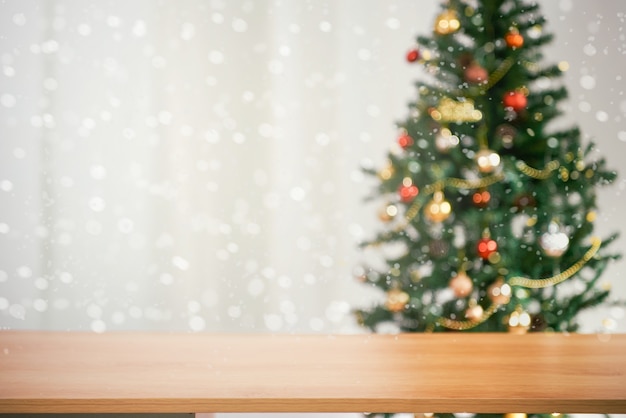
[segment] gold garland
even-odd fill
[[[532,279],[519,276],[513,277],[508,281],[509,285],[537,289],[556,285],[568,279],[578,272],[584,265],[596,255],[601,245],[601,240],[595,236],[592,240],[592,244],[590,248],[583,256],[583,257],[567,269],[561,273],[544,279]]]
[[[536,169],[527,165],[524,161],[518,160],[516,163],[516,168],[523,174],[529,177],[543,180],[548,178],[552,173],[560,167],[560,163],[558,161],[554,160],[550,162],[545,166],[543,170]]]
[[[447,186],[459,189],[477,189],[484,188],[503,180],[504,178],[503,174],[499,173],[499,174],[492,175],[475,180],[469,180],[457,178],[452,178],[446,179],[445,184]]]
[[[488,82],[485,87],[485,91],[488,90],[501,80],[504,76],[510,69],[513,66],[514,62],[512,57],[507,57],[493,73],[489,77]]]
[[[473,328],[483,323],[496,312],[501,305],[493,304],[484,312],[480,319],[472,320],[459,321],[447,318],[438,318],[436,322],[438,326],[439,325],[450,329],[457,330],[465,330]]]

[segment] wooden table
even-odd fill
[[[91,333],[0,331],[0,413],[190,413],[213,412],[519,412],[626,413],[626,335],[502,334],[471,334],[466,333],[379,335],[236,335],[137,333]]]

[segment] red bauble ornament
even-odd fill
[[[491,197],[490,193],[486,190],[481,190],[483,191],[478,191],[473,194],[472,199],[473,203],[477,206],[483,208],[487,206],[491,198]]]
[[[420,54],[418,49],[412,49],[407,52],[406,57],[407,61],[411,63],[414,62],[415,62],[420,58]]]
[[[510,108],[516,112],[523,110],[527,105],[527,98],[522,92],[518,91],[508,91],[503,97],[503,103],[506,108]]]
[[[483,238],[478,241],[477,248],[478,255],[483,259],[488,259],[491,255],[497,251],[497,242],[490,238]]]
[[[505,35],[505,41],[507,45],[508,46],[512,48],[518,48],[522,47],[524,43],[524,39],[522,35],[516,30],[511,30],[510,32]]]
[[[403,132],[398,138],[398,144],[404,149],[408,148],[409,146],[413,145],[414,141],[412,137],[405,132]]]
[[[418,195],[419,191],[418,187],[412,184],[407,186],[403,184],[404,185],[401,185],[398,192],[399,192],[400,198],[403,202],[410,202]]]
[[[489,75],[486,69],[476,63],[472,63],[465,69],[464,74],[464,79],[468,82],[474,84],[484,84],[488,82]]]

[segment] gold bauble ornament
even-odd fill
[[[510,285],[506,284],[503,278],[499,277],[495,282],[488,287],[488,296],[494,304],[501,305],[507,304],[510,300],[511,296],[511,289]]]
[[[453,10],[446,10],[439,15],[438,15],[435,21],[434,32],[440,35],[446,35],[454,33],[460,29],[460,22],[457,13]]]
[[[475,158],[478,169],[481,173],[491,173],[496,170],[499,166],[501,161],[500,156],[494,151],[489,149],[485,149],[478,152]]]
[[[451,279],[449,283],[449,287],[453,290],[454,294],[457,298],[463,298],[467,296],[472,292],[473,288],[473,280],[463,271],[459,271],[456,276]]]
[[[406,306],[410,299],[410,296],[405,292],[399,289],[391,289],[387,292],[387,296],[385,304],[386,309],[392,312],[399,312],[405,309]]]
[[[450,216],[451,212],[451,205],[444,197],[441,191],[435,192],[432,200],[425,206],[424,211],[424,216],[429,220],[433,222],[443,222]]]
[[[412,283],[418,283],[422,278],[420,273],[418,269],[412,269],[411,271],[410,269],[409,275]]]

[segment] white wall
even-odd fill
[[[416,34],[430,31],[437,2],[351,0],[321,2],[239,1],[180,1],[167,3],[110,1],[7,1],[0,5],[0,202],[0,327],[93,330],[135,329],[249,332],[357,332],[347,310],[372,298],[374,294],[353,281],[353,269],[363,257],[356,244],[377,230],[376,205],[361,203],[371,186],[358,171],[367,160],[380,166],[395,135],[394,122],[404,117],[419,71],[403,59]],[[546,50],[548,61],[569,61],[566,83],[572,99],[566,104],[564,122],[577,122],[586,136],[597,142],[610,167],[620,170],[626,147],[624,80],[623,2],[545,1],[543,6],[557,41]],[[598,234],[624,229],[626,172],[617,183],[599,191]],[[623,309],[600,309],[585,316],[584,331],[626,331]],[[626,297],[622,260],[605,273],[617,296]],[[623,250],[623,238],[612,247]]]

